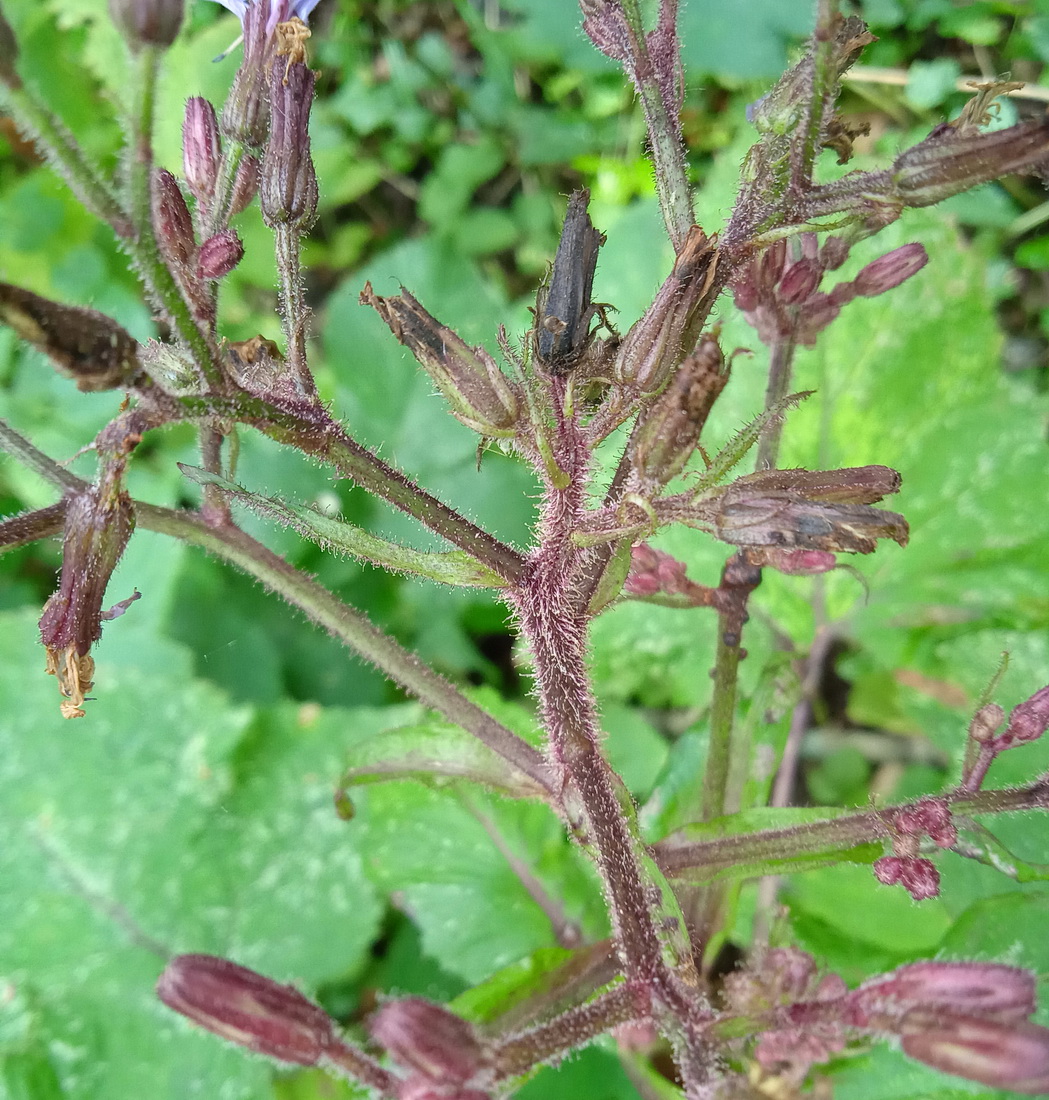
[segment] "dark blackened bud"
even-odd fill
[[[281,1061],[302,1065],[315,1065],[337,1041],[332,1021],[324,1011],[296,990],[225,959],[201,954],[175,956],[157,983],[157,995],[162,1002],[200,1026],[229,1041]]]
[[[318,186],[311,155],[308,125],[314,90],[315,75],[306,65],[296,62],[286,65],[286,71],[278,64],[274,65],[271,75],[271,132],[261,166],[259,191],[262,214],[267,225],[290,224],[305,233],[315,221],[318,198]]]
[[[923,246],[918,243],[908,243],[880,257],[864,267],[852,282],[858,295],[870,297],[877,296],[899,285],[922,269],[928,263],[928,256]]]
[[[936,1069],[987,1085],[993,1088],[1031,1095],[1046,1095],[1049,1091],[1049,1029],[1024,1021],[1003,1023],[999,1021],[941,1012],[914,1011],[905,1018],[901,1027],[902,1047],[905,1054]]]
[[[91,685],[94,665],[89,653],[92,645],[101,637],[103,620],[115,618],[138,594],[103,613],[102,604],[109,580],[131,536],[134,526],[134,516],[130,499],[121,486],[121,465],[109,468],[100,483],[73,495],[67,502],[64,533],[63,560],[58,590],[48,600],[40,621],[41,638],[47,653],[47,671],[57,676],[64,700],[60,710],[65,718],[83,717],[82,705]]]
[[[1049,727],[1049,685],[1015,707],[1010,715],[1008,724],[1004,732],[994,740],[993,745],[996,751],[1000,751],[1039,739]]]
[[[244,247],[236,232],[231,229],[226,229],[211,237],[202,244],[198,252],[196,273],[198,278],[208,280],[221,279],[236,267],[244,255]]]
[[[382,298],[374,294],[371,284],[367,282],[360,296],[361,304],[373,306],[400,342],[409,348],[448,401],[454,416],[485,437],[509,437],[515,434],[519,408],[523,403],[516,386],[504,376],[490,355],[481,347],[472,348],[452,331],[438,322],[405,290],[398,297]]]
[[[891,173],[896,193],[906,206],[927,206],[1010,173],[1044,170],[1049,157],[1049,118],[1042,117],[1000,130],[985,133],[970,132],[968,127],[957,129],[950,124],[941,125],[925,140],[901,154],[894,163]]]
[[[235,177],[230,209],[231,217],[236,216],[249,206],[258,192],[260,171],[260,163],[257,157],[249,156],[244,156],[240,163]]]
[[[247,5],[242,19],[243,33],[243,59],[236,75],[221,116],[221,133],[229,140],[243,145],[252,151],[261,152],[266,142],[270,123],[270,72],[276,52],[276,45],[270,28],[271,0],[257,0]]]
[[[658,393],[681,362],[695,338],[695,328],[702,320],[712,300],[717,262],[716,239],[706,237],[698,227],[693,227],[677,257],[673,270],[647,311],[631,328],[622,341],[613,369],[615,380],[645,393]]]
[[[130,334],[108,316],[93,310],[59,304],[16,286],[0,282],[0,321],[9,325],[17,334],[49,356],[61,373],[73,379],[81,392],[93,392],[122,388],[130,384],[140,369],[139,345]]]
[[[460,1084],[469,1080],[481,1067],[483,1060],[482,1048],[472,1026],[466,1021],[440,1006],[415,997],[390,1002],[383,1006],[370,1022],[370,1033],[400,1065],[416,1071],[431,1082]]]
[[[166,48],[173,43],[180,29],[184,11],[184,0],[109,0],[109,9],[112,18],[133,51],[146,46]]]
[[[11,88],[16,90],[22,87],[22,81],[14,67],[18,57],[18,46],[13,30],[0,9],[0,80]]]
[[[636,433],[631,443],[631,459],[634,473],[649,490],[664,485],[680,473],[695,450],[710,410],[727,383],[729,375],[720,347],[713,336],[705,335],[694,352],[684,360]]]
[[[176,272],[183,273],[192,264],[196,251],[196,243],[191,215],[180,187],[173,174],[163,169],[156,169],[151,180],[151,196],[154,230],[158,246],[164,258]]]
[[[213,107],[210,102],[202,97],[192,97],[187,101],[183,126],[183,163],[186,186],[201,207],[207,208],[213,197],[220,167],[221,151],[217,118]]]

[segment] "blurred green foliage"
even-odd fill
[[[63,723],[35,641],[35,620],[56,579],[57,547],[40,544],[0,558],[0,1098],[104,1100],[120,1097],[316,1100],[353,1094],[312,1073],[283,1074],[188,1028],[153,1001],[151,987],[166,952],[210,950],[308,987],[355,1030],[378,989],[445,998],[489,977],[502,998],[538,982],[556,944],[549,921],[491,840],[526,861],[588,938],[604,935],[604,911],[594,877],[548,811],[472,793],[397,782],[354,792],[355,820],[339,821],[330,800],[346,762],[380,731],[426,729],[426,717],[379,676],[228,568],[151,534],[137,533],[110,588],[114,600],[139,587],[144,598],[108,629],[98,652],[97,698],[83,723]],[[925,240],[932,262],[903,292],[851,304],[818,348],[799,357],[797,387],[817,390],[786,429],[786,462],[813,467],[882,462],[901,469],[912,542],[823,580],[766,576],[748,632],[741,721],[757,763],[746,792],[759,806],[798,691],[793,658],[806,650],[818,621],[839,634],[843,701],[816,718],[838,740],[809,764],[812,801],[847,804],[938,789],[954,780],[968,714],[1005,649],[1012,657],[999,701],[1010,706],[1044,683],[1049,665],[1049,529],[1041,316],[1049,251],[1036,184],[1011,181],[937,211],[910,215],[857,253],[854,266],[907,239]],[[568,0],[324,0],[314,17],[313,64],[321,74],[312,128],[322,212],[307,253],[316,326],[311,350],[323,393],[359,438],[504,539],[526,546],[537,486],[520,463],[489,451],[477,471],[474,437],[443,411],[425,379],[357,296],[366,278],[384,295],[402,283],[444,322],[495,352],[499,324],[517,341],[529,326],[528,305],[556,247],[564,194],[586,182],[595,223],[607,234],[594,293],[630,325],[669,269],[636,103],[614,66],[588,45]],[[853,981],[923,955],[995,957],[1049,971],[1037,938],[1049,899],[1044,883],[1020,885],[983,865],[945,857],[943,898],[919,908],[856,865],[795,876],[785,895],[799,941]],[[595,623],[592,658],[613,761],[641,802],[642,822],[654,838],[692,819],[703,754],[714,624],[707,616],[623,603]],[[868,0],[860,6],[879,36],[864,63],[908,70],[906,84],[850,83],[844,107],[875,125],[862,157],[882,158],[959,107],[958,75],[1014,69],[1036,82],[1049,58],[1049,0]],[[810,25],[810,0],[694,0],[683,6],[684,124],[705,228],[716,230],[728,212],[748,135],[744,108],[774,80]],[[532,726],[522,654],[512,654],[504,609],[485,597],[407,580],[334,557],[245,513],[244,527],[347,599],[451,677],[500,694],[512,724]],[[0,278],[111,313],[142,339],[152,326],[120,251],[9,128],[0,139]],[[20,67],[93,154],[114,163],[124,52],[99,0],[12,1],[4,7],[21,40]],[[114,394],[83,395],[0,330],[0,413],[44,450],[90,477],[91,455],[76,456],[118,407]],[[431,545],[415,524],[269,442],[242,431],[240,473],[251,489],[324,506],[389,537]],[[159,112],[158,159],[178,171],[182,100],[193,92],[220,102],[237,61],[211,62],[237,34],[233,17],[198,2],[168,59]],[[224,336],[277,335],[273,265],[268,237],[251,210],[239,219],[248,255],[223,287]],[[994,1096],[974,1086],[954,1087],[881,1048],[841,1067],[841,1097]],[[174,463],[198,461],[192,434],[181,427],[146,441],[132,463],[131,493],[164,506],[196,499]],[[527,1085],[530,1100],[636,1095],[612,1048],[600,1047]],[[720,444],[762,407],[764,356],[739,356],[707,445]],[[701,581],[714,582],[726,550],[684,529],[660,540]],[[49,503],[53,491],[6,459],[0,466],[3,514]],[[1049,863],[1045,826],[1009,819],[994,830],[1019,856]],[[930,750],[887,763],[864,755],[848,737],[869,730]],[[1003,756],[990,781],[1017,782],[1049,764],[1039,743]],[[721,310],[725,350],[758,346],[725,300]],[[1033,341],[1037,353],[1004,375],[1002,357],[1017,340]],[[735,929],[745,938],[754,898],[743,894]]]

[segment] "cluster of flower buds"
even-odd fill
[[[921,842],[926,836],[939,848],[948,849],[957,842],[958,836],[948,804],[944,799],[929,797],[902,809],[892,815],[889,825],[892,835],[893,854],[879,858],[872,866],[877,880],[886,885],[902,885],[915,900],[926,900],[939,894],[940,876],[932,861],[920,856]]]
[[[1004,710],[998,704],[990,703],[980,708],[973,717],[968,733],[969,741],[961,789],[969,792],[978,790],[990,765],[998,754],[1011,748],[1038,740],[1049,727],[1049,685],[1016,706],[1011,713],[1004,731],[998,732],[1005,716]]]
[[[841,1050],[850,1035],[900,1039],[905,1054],[938,1069],[994,1087],[1029,1094],[1042,1094],[1049,1085],[1049,1029],[1028,1022],[1035,1009],[1035,981],[1030,971],[994,963],[932,961],[909,964],[850,991],[836,974],[820,975],[811,956],[794,948],[768,950],[746,970],[729,975],[724,984],[727,1007],[752,1020],[758,1035],[753,1054],[761,1067],[799,1085],[812,1066]]]
[[[767,346],[790,339],[807,346],[814,345],[819,333],[835,319],[844,305],[858,297],[875,297],[899,285],[924,267],[928,258],[922,245],[915,243],[905,244],[867,264],[853,280],[840,282],[827,293],[819,289],[825,273],[840,267],[848,255],[849,245],[842,237],[830,237],[820,247],[816,233],[801,233],[793,242],[781,239],[754,258],[742,271],[732,284],[736,304]]]
[[[183,145],[183,173],[186,188],[195,200],[197,224],[202,227],[235,216],[248,207],[257,192],[259,181],[259,160],[247,154],[239,161],[227,210],[215,210],[216,192],[222,168],[222,144],[215,110],[209,101],[201,97],[191,97],[186,104],[182,133]]]
[[[389,1002],[383,1006],[370,1022],[371,1035],[390,1055],[397,1064],[410,1072],[398,1090],[398,1100],[488,1100],[488,1092],[477,1086],[485,1074],[486,1061],[481,1043],[472,1026],[466,1021],[442,1007],[419,998],[412,997]]]

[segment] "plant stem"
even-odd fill
[[[768,380],[765,398],[765,409],[768,410],[780,405],[789,392],[796,344],[793,335],[774,342],[771,348]],[[784,423],[784,417],[780,415],[773,418],[767,425],[761,435],[755,467],[758,471],[776,468]]]
[[[306,352],[306,338],[309,313],[305,300],[301,264],[301,231],[297,225],[287,222],[279,222],[273,227],[277,269],[280,280],[279,310],[286,341],[288,364],[297,392],[311,398],[316,396],[316,386],[308,366]]]

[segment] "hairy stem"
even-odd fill
[[[306,305],[301,267],[301,232],[297,225],[287,222],[279,222],[274,227],[276,263],[280,281],[279,310],[286,341],[288,366],[297,391],[307,397],[316,397],[316,387],[307,363],[306,342],[309,311]]]

